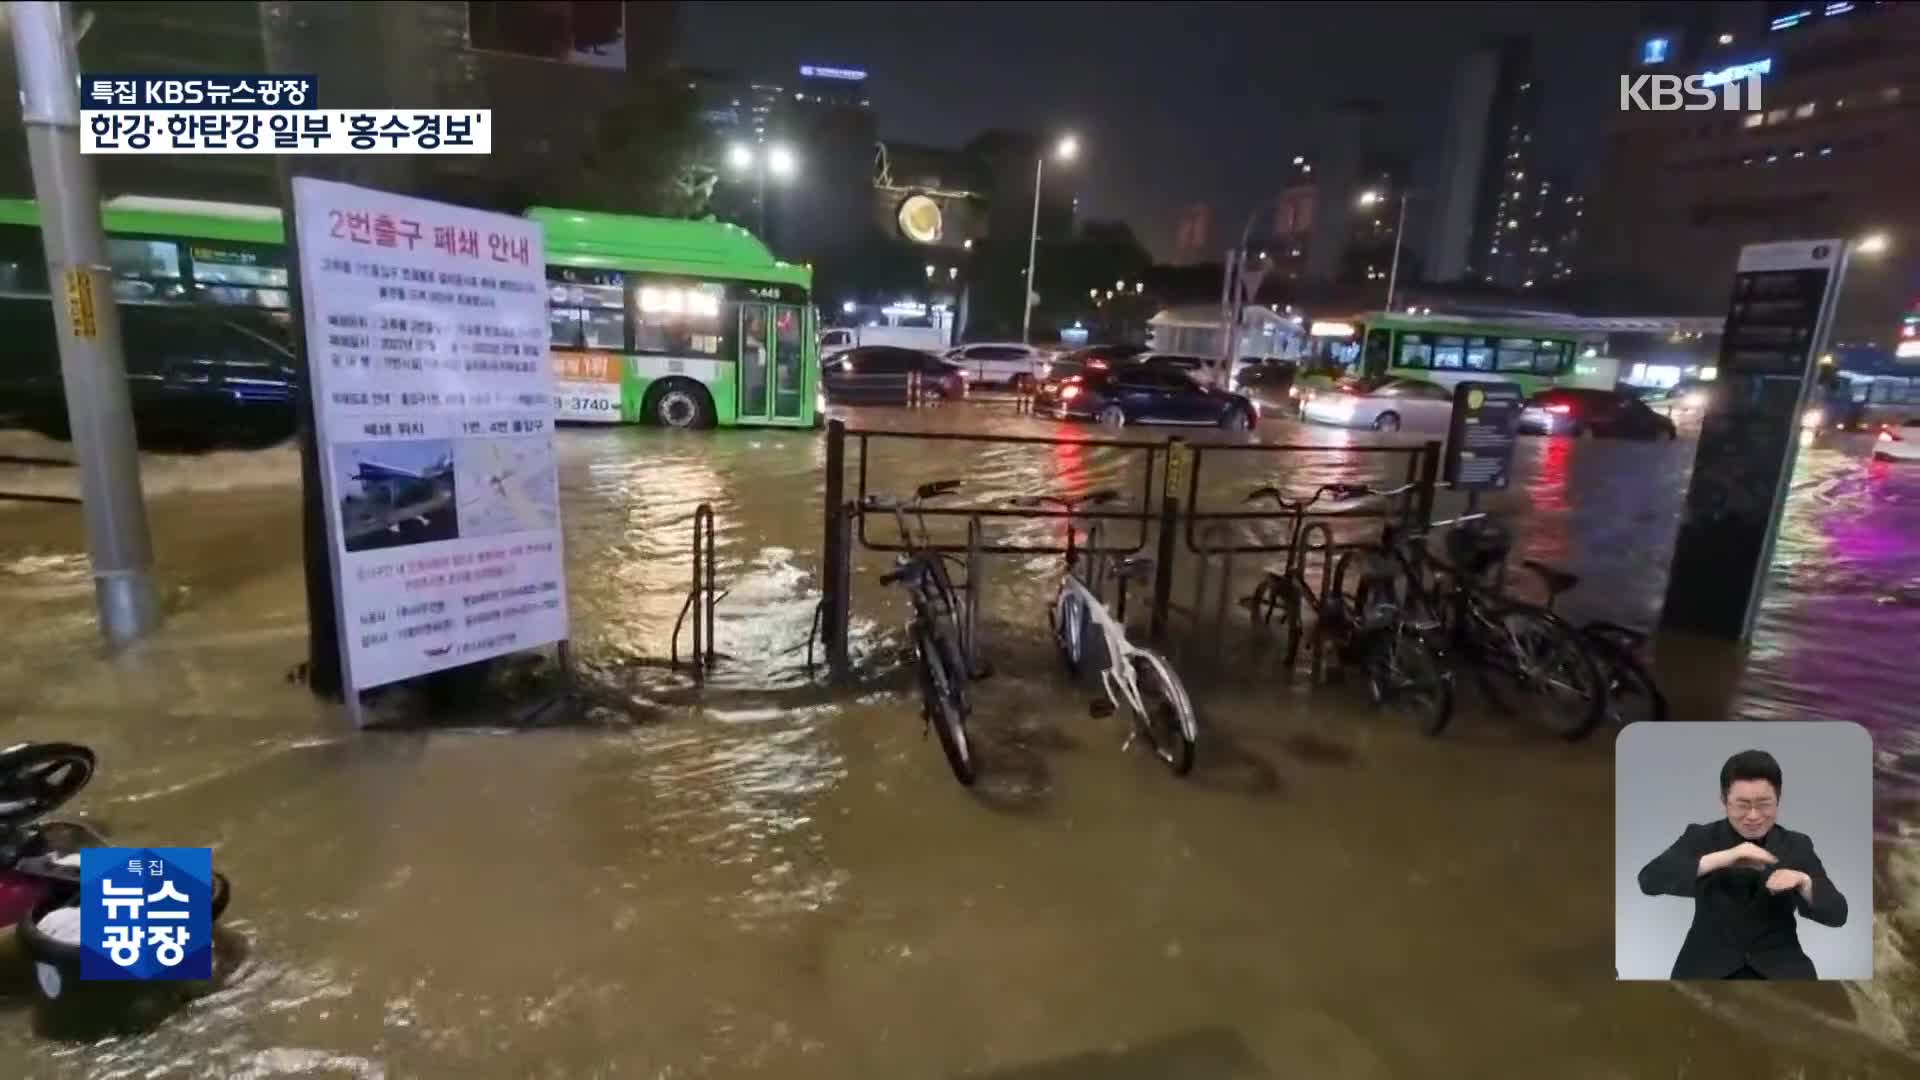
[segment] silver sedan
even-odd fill
[[[1369,428],[1379,431],[1394,432],[1398,431],[1443,432],[1450,425],[1452,394],[1445,386],[1421,380],[1397,378],[1377,378],[1343,382],[1330,389],[1316,388],[1302,390],[1301,417],[1307,421],[1345,427]]]

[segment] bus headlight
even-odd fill
[[[827,411],[827,399],[824,389],[816,389],[816,415],[823,414]]]

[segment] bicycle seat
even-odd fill
[[[1528,559],[1522,561],[1522,566],[1539,576],[1551,596],[1556,596],[1576,586],[1580,580],[1579,575],[1552,567],[1535,560]]]
[[[1021,496],[1008,500],[1010,505],[1027,508],[1043,506],[1052,506],[1070,512],[1082,507],[1099,505],[1119,500],[1119,493],[1112,489],[1100,489],[1095,491],[1076,496],[1060,495]]]
[[[1145,580],[1153,575],[1154,559],[1142,557],[1118,558],[1111,564],[1110,571],[1117,579],[1132,580]]]
[[[946,495],[958,490],[961,486],[961,482],[956,479],[934,481],[919,485],[916,489],[916,500],[926,500]]]

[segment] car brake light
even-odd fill
[[[1572,406],[1565,404],[1552,404],[1546,406],[1546,411],[1557,414],[1564,415],[1572,413]]]
[[[1077,385],[1069,384],[1061,389],[1060,396],[1063,400],[1070,400],[1078,396],[1081,392],[1081,387]]]
[[[1090,369],[1099,370],[1105,370],[1109,367],[1105,361],[1098,359],[1090,359],[1087,364]]]

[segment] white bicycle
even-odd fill
[[[1018,497],[1010,501],[1012,505],[1029,508],[1049,506],[1065,511],[1067,524],[1065,568],[1049,617],[1053,634],[1068,672],[1078,678],[1087,664],[1088,645],[1098,631],[1105,665],[1100,677],[1105,699],[1095,701],[1090,711],[1096,716],[1111,716],[1124,701],[1132,716],[1132,729],[1122,748],[1128,750],[1141,735],[1176,775],[1186,775],[1193,767],[1198,723],[1185,688],[1167,660],[1154,651],[1134,646],[1127,638],[1124,622],[1128,584],[1152,575],[1153,561],[1145,558],[1120,558],[1107,565],[1090,536],[1089,551],[1083,559],[1074,520],[1082,509],[1116,501],[1118,493],[1104,489],[1077,497],[1055,496]],[[1109,613],[1100,596],[1109,574],[1117,586],[1117,616]]]

